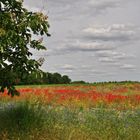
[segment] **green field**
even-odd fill
[[[101,84],[69,85],[57,85],[25,86],[18,86],[17,90],[20,90],[21,94],[19,97],[14,97],[12,98],[5,93],[0,95],[0,139],[3,140],[140,140],[140,83],[103,83]]]

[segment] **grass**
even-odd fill
[[[57,103],[57,98],[52,99],[52,101],[48,102],[46,97],[39,92],[37,95],[33,93],[21,94],[21,96],[12,98],[5,96],[0,98],[0,139],[3,140],[134,140],[132,139],[139,140],[140,138],[140,108],[138,102],[136,105],[134,100],[135,107],[130,108],[124,101],[125,109],[118,109],[120,102],[113,101],[110,106],[105,106],[101,102],[96,104],[96,106],[88,105],[90,103],[82,99],[78,101],[73,99],[68,100]],[[119,91],[119,94],[126,94],[131,92],[130,96],[136,93],[140,94],[139,86],[134,84],[120,85],[116,87],[115,84],[109,85],[97,85],[95,89],[101,93],[108,94],[105,92],[111,92],[116,95],[116,91]],[[92,85],[80,85],[74,87],[74,89],[79,90],[81,94],[85,93],[86,91],[90,91],[95,87]],[[43,86],[43,88],[49,88],[52,95],[56,89],[68,89],[73,88],[73,85],[65,86],[51,86],[47,87]],[[121,90],[127,88],[127,93],[125,90]],[[39,87],[37,85],[34,89]],[[73,94],[72,92],[68,94]]]
[[[26,134],[30,133],[31,131],[32,130],[36,128],[36,130],[39,129],[43,128],[44,124],[44,119],[45,115],[43,110],[41,106],[30,103],[27,101],[23,101],[21,102],[10,102],[2,106],[0,110],[0,134],[1,138],[3,137],[3,133],[7,132],[9,139],[13,137],[13,135],[19,135],[24,138]]]
[[[24,105],[23,103],[14,107],[14,105],[10,110],[8,106],[1,112],[0,119],[1,129],[0,133],[1,139],[6,135],[7,139],[26,139],[32,139],[36,138],[41,139],[68,140],[85,140],[90,139],[90,140],[94,139],[105,140],[113,139],[118,140],[126,140],[130,139],[131,140],[135,138],[135,140],[139,140],[140,136],[140,110],[132,111],[123,111],[109,110],[99,109],[81,110],[75,109],[77,110],[70,110],[64,107],[46,107],[45,114],[39,109],[36,110],[33,105],[31,108],[29,108],[30,104],[25,103]]]

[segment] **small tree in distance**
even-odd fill
[[[4,92],[4,89],[7,88],[8,92],[9,95],[14,96],[15,94],[19,94],[17,90],[15,89],[14,84],[16,80],[16,79],[21,78],[35,71],[40,71],[39,68],[41,65],[40,61],[34,60],[36,59],[31,59],[32,53],[30,52],[30,48],[36,49],[39,50],[46,49],[42,44],[42,40],[44,40],[40,37],[43,35],[51,36],[48,32],[49,25],[48,22],[48,17],[42,13],[40,12],[31,12],[24,8],[23,7],[23,1],[21,0],[0,0],[0,87],[0,92]],[[39,35],[40,36],[38,40],[33,39],[32,35],[38,36]]]

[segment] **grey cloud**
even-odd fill
[[[35,52],[35,57],[39,57],[41,56],[47,58],[43,66],[44,70],[49,71],[53,71],[68,74],[71,78],[75,80],[80,79],[88,81],[92,81],[94,80],[98,81],[111,80],[111,79],[115,80],[128,79],[126,80],[136,79],[140,78],[137,73],[139,69],[139,43],[140,31],[139,26],[140,21],[138,17],[140,0],[72,0],[39,0],[41,1],[33,0],[25,0],[25,5],[31,10],[38,11],[42,11],[49,16],[49,22],[51,26],[50,30],[52,35],[51,38],[44,40],[49,51],[43,52]],[[114,76],[114,72],[119,73]],[[59,64],[56,67],[55,64]]]
[[[89,6],[90,4],[92,8],[93,7],[98,10],[98,9],[103,10],[109,8],[115,7],[119,6],[120,1],[119,0],[113,1],[115,0],[97,0],[99,1],[94,0],[90,0],[89,2]]]
[[[97,74],[101,74],[106,73],[104,71],[95,69],[94,66],[95,65],[82,65],[80,66],[79,66],[78,70],[77,68],[78,73],[88,73],[88,74],[92,73]]]
[[[57,6],[57,8],[62,7],[69,5],[69,9],[68,9],[69,11],[72,7],[76,7],[78,8],[74,10],[83,10],[83,8],[88,9],[88,10],[90,9],[94,10],[92,9],[100,10],[107,9],[107,8],[119,6],[120,0],[115,0],[117,1],[111,0],[97,0],[99,1],[95,0],[86,0],[88,1],[82,0],[75,0],[77,1],[73,0],[69,1],[70,0],[52,0],[47,2],[50,3],[52,5]],[[79,7],[80,5],[80,9]]]
[[[136,66],[131,64],[125,64],[119,67],[122,69],[129,70],[136,70]]]
[[[53,55],[63,55],[71,53],[83,52],[86,53],[102,51],[113,50],[115,49],[115,47],[111,45],[105,45],[99,42],[83,42],[79,40],[66,40],[68,41],[63,41],[63,43],[60,43],[59,46],[53,49],[51,49],[51,52],[50,50],[48,55],[50,56]],[[93,53],[92,55],[94,56]]]
[[[94,52],[104,50],[112,50],[115,48],[112,46],[106,46],[100,43],[94,42],[89,42],[91,43],[87,42],[83,42],[77,41],[73,43],[70,43],[60,48],[57,48],[61,51],[74,52],[89,52],[93,51]]]
[[[96,71],[91,73],[90,73],[87,75],[93,76],[97,76],[101,77],[112,76],[116,75],[116,73],[110,72],[111,73],[104,71],[105,72],[99,71],[100,72]]]
[[[61,18],[61,20],[64,19],[71,19],[71,17],[79,16],[90,15],[90,16],[95,15],[99,13],[103,13],[106,9],[110,8],[117,7],[121,6],[122,2],[124,4],[123,2],[129,2],[130,0],[97,0],[99,1],[95,0],[60,0],[40,0],[39,2],[36,0],[24,0],[24,4],[27,8],[31,10],[32,9],[36,11],[37,10],[49,13],[53,19],[57,19]]]
[[[104,76],[115,75],[115,73],[113,72],[108,72],[108,71],[104,69],[100,69],[94,68],[94,65],[82,65],[79,69],[81,70],[78,71],[77,69],[77,72],[83,74],[87,74],[88,72],[88,75],[95,76]]]
[[[73,73],[73,70],[64,70],[63,73]]]
[[[77,46],[77,44],[73,43],[75,44],[70,43],[70,46],[67,48],[71,49],[76,50],[77,48],[85,51],[97,51],[97,56],[102,57],[111,57],[114,59],[125,59],[134,58],[134,56],[132,53],[131,55],[124,53],[111,51],[114,49],[131,45],[136,42],[140,39],[139,34],[140,36],[140,28],[137,26],[130,24],[113,24],[111,25],[100,25],[93,27],[84,28],[81,33],[81,31],[80,30],[77,34],[71,33],[67,38],[69,43],[70,42],[71,42],[77,39],[78,40],[82,42],[84,42],[83,45],[86,44],[83,50],[82,43],[78,46],[82,46],[80,47]],[[101,44],[100,48],[91,46],[89,42],[96,42],[97,44]],[[103,51],[102,52],[102,53],[99,52]]]
[[[132,59],[133,58],[134,60],[135,56],[135,55],[123,53],[124,52],[120,52],[108,50],[106,51],[100,51],[96,52],[96,55],[101,58],[104,57],[112,58],[115,59],[119,59],[117,60],[122,59],[130,59],[128,58]]]
[[[113,56],[124,55],[124,53],[119,52],[121,53],[119,53],[115,51],[109,51],[111,50],[107,51],[109,50],[106,51],[102,51],[96,52],[96,55],[100,57],[108,57]]]
[[[113,58],[104,57],[106,58],[99,58],[100,63],[101,62],[109,63],[113,63],[116,62],[114,63],[119,62],[115,59],[111,59]]]
[[[106,71],[97,70],[91,69],[90,72],[92,75],[102,75],[106,74]]]
[[[124,53],[120,53],[119,55],[119,53],[113,56],[114,59],[121,59],[119,60],[125,59],[129,60],[130,59],[135,59],[136,57],[136,56],[132,54],[130,55],[128,55]]]
[[[61,65],[60,69],[67,70],[67,71],[71,71],[76,69],[73,65],[67,64],[66,64],[62,66]]]
[[[105,27],[107,26],[102,26],[85,28],[83,31],[83,37],[89,39],[89,40],[93,40],[110,41],[118,41],[120,42],[133,40],[139,37],[137,36],[136,32],[137,33],[139,28],[134,27],[136,26],[121,24],[114,24],[110,26]]]
[[[108,10],[108,9],[120,7],[131,1],[132,0],[97,0],[99,1],[95,0],[49,0],[47,1],[49,10],[52,17],[52,19],[56,20],[57,19],[66,20],[77,19],[77,17],[78,15],[78,18],[82,18],[82,19],[94,17],[100,14],[104,15],[108,12],[104,12]]]

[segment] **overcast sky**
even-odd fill
[[[44,43],[48,50],[45,52],[34,52],[34,58],[44,57],[45,61],[42,67],[43,71],[56,72],[67,75],[73,80],[83,80],[91,82],[98,81],[109,81],[132,80],[140,80],[140,14],[140,0],[38,0],[24,0],[24,6],[29,9],[35,11],[40,11],[48,15],[49,17],[50,28],[49,31],[51,34],[51,38],[44,37]]]

